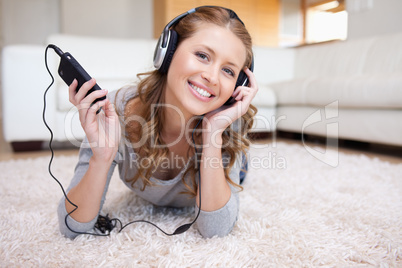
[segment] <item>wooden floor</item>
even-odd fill
[[[340,141],[338,149],[342,152],[349,154],[363,154],[371,158],[378,158],[381,160],[386,161],[391,163],[402,164],[402,147],[387,146],[375,144],[369,144],[365,143]],[[0,131],[0,161],[15,159],[21,159],[32,158],[42,156],[50,156],[50,151],[46,149],[46,144],[43,150],[27,152],[13,152],[11,145],[4,140],[2,128]],[[60,148],[55,151],[55,155],[77,155],[78,151],[78,148]],[[295,144],[302,144],[299,139],[285,135],[279,135],[275,140]],[[256,137],[252,142],[261,143],[269,143],[273,142],[273,137],[266,135],[268,136]],[[308,138],[307,144],[324,147],[325,145],[320,139]],[[0,129],[2,125],[2,123],[0,119]]]

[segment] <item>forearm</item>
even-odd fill
[[[201,209],[204,211],[214,211],[223,207],[229,201],[231,194],[231,190],[225,177],[222,159],[222,151],[221,153],[222,140],[221,135],[217,135],[212,142],[210,135],[205,135],[204,140],[205,147],[202,152],[200,167],[201,183]],[[197,194],[197,204],[199,207],[199,191]]]
[[[202,194],[201,207],[202,211],[197,221],[197,228],[203,237],[209,238],[214,236],[218,236],[222,237],[228,234],[233,228],[237,219],[239,206],[238,193],[234,187],[227,182],[224,171],[223,159],[221,151],[221,134],[212,142],[209,138],[209,146],[203,149],[200,168],[201,176],[201,196]],[[230,171],[229,176],[234,182],[238,182],[239,171],[236,167],[238,166],[238,160],[236,157],[236,162]],[[204,144],[208,144],[207,141],[204,140]],[[199,196],[197,195],[197,203]]]
[[[68,199],[78,207],[70,216],[75,220],[79,222],[88,222],[95,218],[99,211],[102,198],[106,184],[108,173],[111,163],[94,162],[92,158],[89,162],[88,170],[77,185],[69,191],[67,195]],[[65,204],[67,213],[69,213],[76,208],[66,199]]]

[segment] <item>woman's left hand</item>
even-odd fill
[[[203,128],[208,130],[212,132],[219,131],[223,132],[228,126],[247,112],[252,100],[255,96],[258,90],[258,86],[254,74],[247,68],[245,68],[244,71],[247,75],[249,79],[249,83],[248,86],[240,86],[236,88],[232,95],[235,98],[236,102],[228,106],[224,105],[215,110],[208,113],[204,116],[203,124]]]

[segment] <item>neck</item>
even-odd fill
[[[189,113],[184,112],[184,109],[180,109],[181,107],[173,102],[166,96],[165,100],[163,124],[162,135],[165,139],[174,140],[179,138],[184,138],[186,137],[191,139],[191,135],[194,128],[200,119],[199,117]]]
[[[164,99],[164,116],[163,120],[164,124],[163,130],[162,130],[164,134],[174,135],[175,134],[179,135],[185,131],[185,128],[193,116],[193,115],[186,112],[176,100],[169,95],[170,94],[165,94]],[[166,93],[166,89],[165,92]]]
[[[166,134],[170,136],[177,135],[177,136],[184,132],[185,128],[189,119],[187,115],[186,117],[177,106],[167,104],[164,108],[163,128],[162,130],[163,134]]]

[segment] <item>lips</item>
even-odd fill
[[[196,85],[196,83],[195,82],[191,82],[189,81],[188,83],[192,90],[192,93],[203,100],[208,100],[213,97],[215,96],[211,90],[206,88],[201,85]]]

